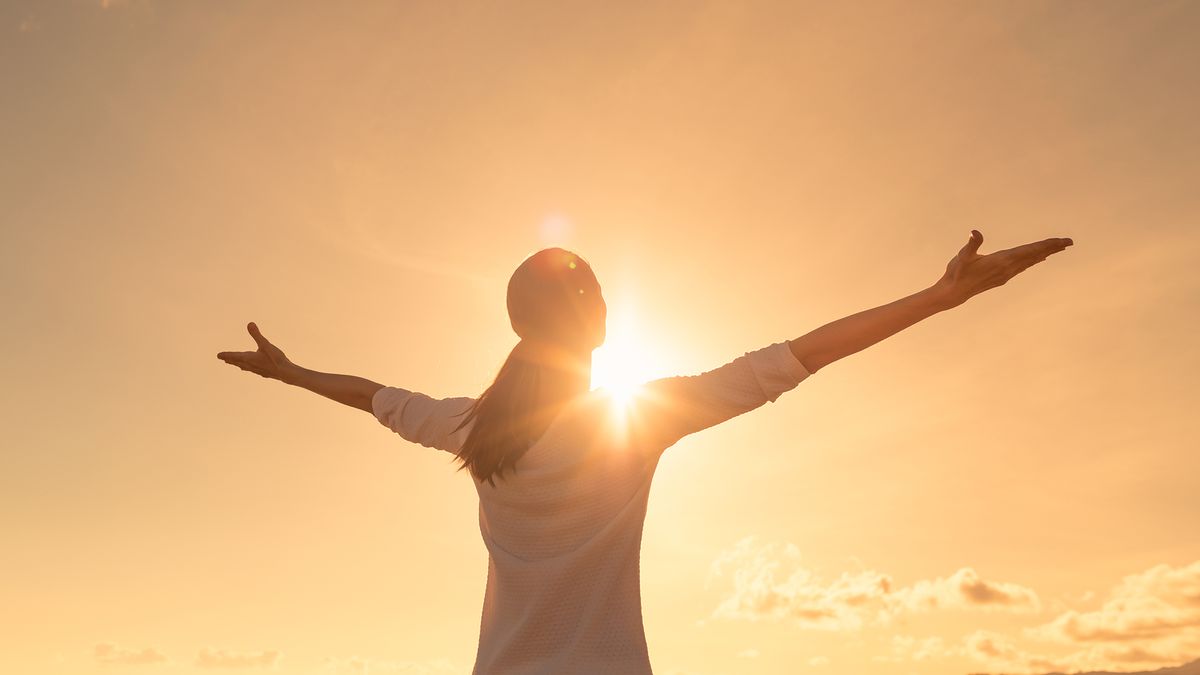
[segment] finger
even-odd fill
[[[1019,273],[1037,264],[1045,261],[1049,255],[1060,251],[1064,249],[1056,249],[1037,256],[1031,257],[1019,263],[1016,269],[1016,273]]]
[[[1036,252],[1045,252],[1062,249],[1069,245],[1070,240],[1062,238],[1049,238],[1040,241],[1029,243],[1010,250],[1023,253],[1027,251]]]
[[[218,357],[225,361],[234,365],[238,365],[251,362],[257,353],[258,352],[223,352],[217,355]]]
[[[1037,242],[1033,242],[1007,249],[994,252],[996,259],[1019,265],[1030,259],[1047,255],[1058,247],[1053,238]]]
[[[965,258],[975,256],[983,240],[982,234],[976,230],[971,230],[971,234],[968,241],[963,247],[960,252],[960,255]]]
[[[1043,242],[1039,242],[1039,245],[1030,250],[1027,255],[1035,259],[1034,262],[1039,262],[1054,254],[1064,250],[1071,244],[1063,243],[1070,240],[1058,239],[1051,239]]]
[[[247,327],[251,335],[254,339],[259,347],[259,348],[264,349],[271,343],[263,336],[254,322],[250,322]]]

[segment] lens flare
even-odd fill
[[[593,352],[592,389],[607,389],[612,395],[614,402],[623,406],[632,401],[641,385],[654,377],[652,360],[637,332],[635,319],[628,310],[620,313],[616,320],[609,319],[604,344]]]

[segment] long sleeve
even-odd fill
[[[784,393],[794,388],[811,374],[793,354],[787,342],[782,341],[754,351],[747,352],[724,365],[697,375],[666,377],[644,384],[634,405],[633,421],[638,426],[640,439],[660,452],[685,436],[713,426],[776,400]]]
[[[457,431],[453,431],[463,420],[466,412],[475,399],[468,397],[434,398],[422,393],[398,387],[384,386],[372,396],[372,411],[379,422],[408,441],[454,454],[461,448],[472,425],[468,425]]]

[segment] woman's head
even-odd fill
[[[507,306],[512,328],[524,340],[545,342],[568,348],[594,349],[604,343],[606,308],[599,284],[589,264],[579,255],[561,248],[547,248],[528,256],[518,267],[509,280],[507,294]]]
[[[591,267],[579,255],[561,248],[547,248],[526,257],[513,274],[507,287],[507,306],[512,328],[521,339],[501,367],[493,383],[476,399],[458,428],[474,420],[474,425],[458,454],[462,469],[467,467],[477,479],[495,485],[493,477],[515,467],[516,460],[539,438],[564,401],[554,398],[570,395],[570,388],[582,384],[585,391],[590,373],[590,352],[605,341],[606,306]],[[562,382],[574,383],[564,388]]]

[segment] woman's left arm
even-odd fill
[[[826,365],[867,348],[935,314],[958,306],[984,291],[1003,285],[1026,269],[1073,245],[1072,238],[1051,238],[984,255],[977,254],[984,237],[980,231],[972,230],[968,241],[948,264],[943,275],[935,284],[898,300],[833,321],[789,342],[793,354],[810,373],[815,373]]]
[[[247,329],[258,345],[258,351],[236,352],[220,352],[216,356],[227,363],[269,379],[274,379],[307,389],[337,402],[372,413],[372,398],[384,386],[362,377],[321,372],[305,368],[290,361],[282,350],[267,340],[261,333],[255,323],[250,322]]]

